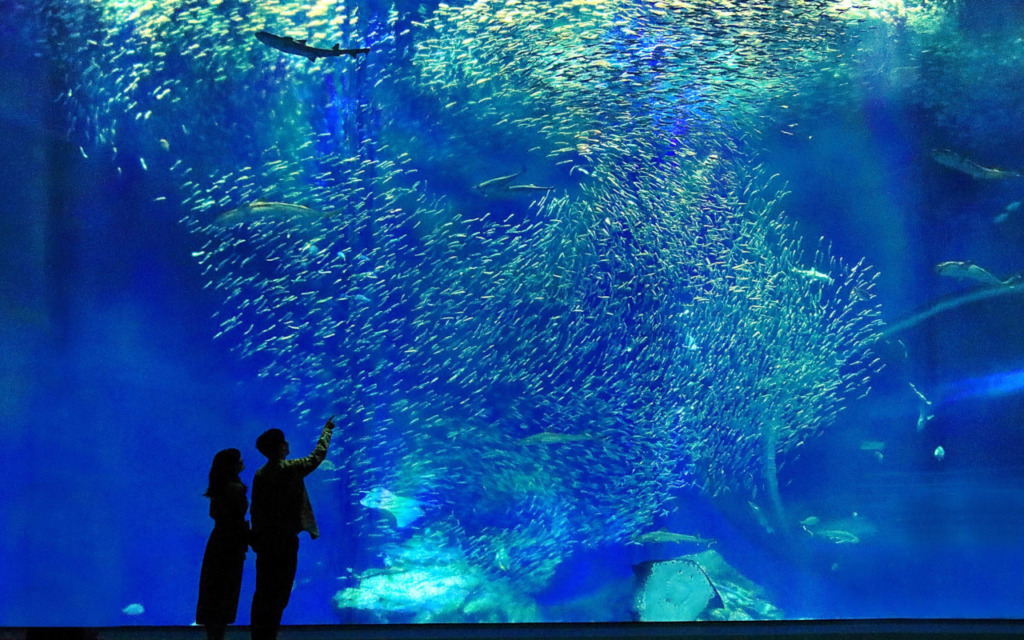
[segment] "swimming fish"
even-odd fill
[[[555,187],[547,187],[530,184],[525,185],[508,185],[504,190],[508,192],[544,191],[552,191]]]
[[[133,603],[128,605],[121,610],[123,614],[131,616],[135,616],[144,614],[145,610],[143,605],[139,603]]]
[[[246,205],[230,210],[219,215],[213,220],[213,224],[219,226],[229,226],[255,219],[283,219],[292,220],[300,218],[324,218],[326,214],[304,206],[277,202],[269,202],[258,199]]]
[[[360,501],[360,504],[366,507],[385,511],[395,518],[398,528],[405,528],[425,514],[420,507],[422,503],[416,499],[399,496],[382,487],[377,487],[369,491]]]
[[[976,265],[969,261],[948,261],[937,264],[934,269],[940,275],[961,279],[969,278],[988,285],[1010,287],[1018,284],[1021,280],[1021,275],[1013,275],[1005,280],[1001,280],[983,268]]]
[[[304,56],[312,62],[321,57],[335,57],[347,54],[355,58],[361,53],[366,54],[371,50],[368,48],[362,48],[340,49],[337,43],[330,49],[317,48],[306,45],[306,40],[295,40],[290,37],[278,36],[265,31],[258,31],[254,36],[263,44],[288,54]]]
[[[1021,203],[1020,201],[1013,201],[1006,206],[1003,211],[994,218],[993,223],[1000,224],[1009,219],[1010,215],[1020,207]]]
[[[933,455],[937,461],[942,462],[945,456],[945,449],[941,446],[939,446],[934,450]]]
[[[775,532],[763,510],[758,505],[751,501],[747,501],[757,522],[761,526],[770,534],[774,534]]]
[[[919,404],[919,414],[917,424],[917,431],[922,431],[930,420],[934,417],[930,410],[932,403],[911,383],[909,383],[910,387],[918,397],[921,402]]]
[[[855,544],[877,533],[877,528],[864,517],[854,512],[851,517],[822,522],[818,518],[813,516],[801,522],[805,531],[814,536],[819,536],[837,544]]]
[[[527,437],[518,442],[523,445],[540,444],[555,444],[595,440],[596,438],[592,436],[568,434],[553,432],[540,432]]]
[[[501,570],[508,571],[511,565],[511,560],[507,550],[503,545],[495,552],[495,563]]]
[[[806,269],[793,268],[793,272],[803,277],[813,280],[825,282],[831,284],[833,281],[832,277],[825,273],[818,271],[815,269]]]
[[[484,193],[492,192],[505,189],[512,180],[525,173],[526,167],[524,166],[521,171],[513,174],[502,176],[481,182],[473,187],[474,190]]]
[[[930,154],[934,160],[945,167],[964,173],[976,179],[985,179],[992,180],[1013,177],[1021,177],[1021,173],[1017,171],[1010,171],[992,168],[984,167],[948,149],[933,149]]]
[[[842,530],[825,530],[817,532],[817,535],[824,537],[837,544],[855,544],[860,542],[860,538],[856,535],[850,532]]]
[[[711,539],[705,539],[699,536],[683,534],[672,532],[663,527],[656,531],[634,536],[633,543],[637,544],[656,543],[689,543],[702,544],[710,546],[717,542]]]

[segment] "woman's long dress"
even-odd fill
[[[249,541],[249,525],[245,518],[248,507],[245,486],[240,483],[232,483],[219,495],[211,497],[210,515],[216,523],[207,543],[202,565],[196,619],[198,625],[227,625],[235,621],[242,579],[242,573]]]

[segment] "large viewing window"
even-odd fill
[[[993,0],[200,0],[44,0],[5,3],[0,22],[0,626],[185,626],[197,621],[200,576],[216,571],[226,507],[217,501],[215,455],[233,448],[234,497],[257,526],[298,535],[297,567],[283,624],[473,623],[1024,618],[1024,92],[1024,8]],[[257,437],[278,428],[288,442],[286,462],[309,456],[332,415],[334,437],[306,465],[304,482],[270,490],[255,476],[282,443]],[[258,554],[249,549],[242,567],[235,625],[249,625]]]

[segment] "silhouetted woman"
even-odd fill
[[[203,560],[199,588],[196,623],[205,626],[209,640],[222,640],[227,626],[235,621],[244,565],[249,539],[249,525],[245,518],[248,507],[247,488],[240,480],[239,473],[245,468],[239,449],[225,449],[215,455],[209,475],[209,487],[204,495],[210,499],[210,516],[214,519],[215,525],[207,544]]]

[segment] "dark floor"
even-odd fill
[[[279,635],[280,640],[460,640],[570,638],[575,640],[596,639],[604,640],[692,638],[771,638],[775,640],[821,638],[849,640],[891,638],[921,640],[950,640],[967,637],[1002,638],[1024,638],[1024,621],[911,621],[860,620],[856,621],[821,621],[657,624],[651,623],[623,624],[531,624],[505,625],[405,625],[291,626],[283,628]],[[198,627],[140,627],[85,628],[0,628],[0,640],[205,640],[205,633]],[[225,640],[249,640],[249,627],[231,626]]]

